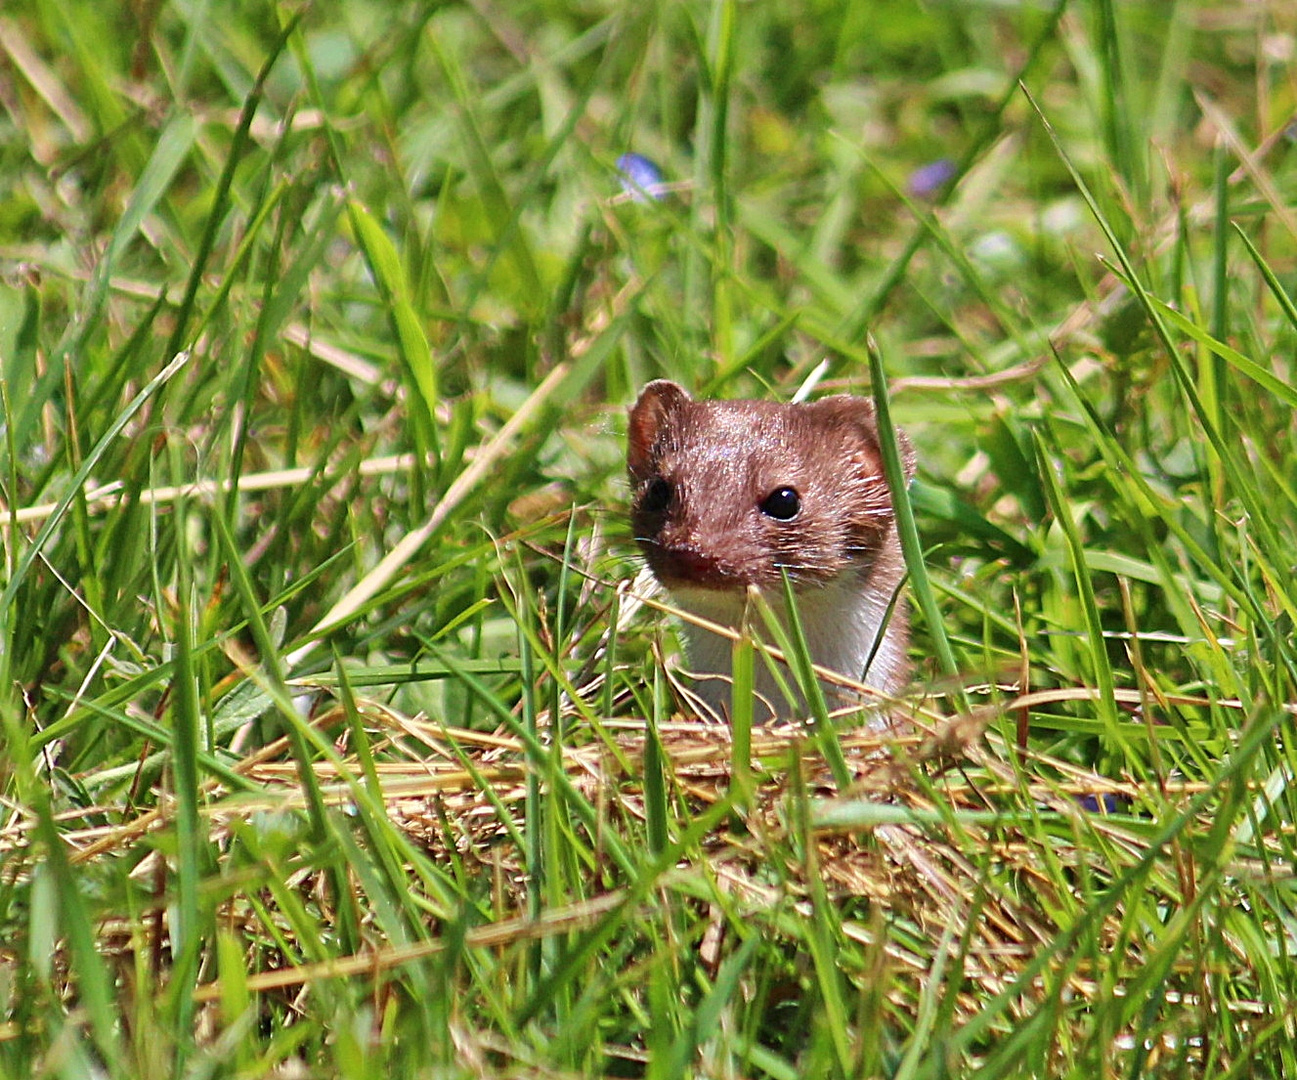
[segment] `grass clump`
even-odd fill
[[[1282,1076],[1292,1074],[1295,649],[1294,218],[1285,167],[1294,94],[1281,66],[1295,33],[1280,7],[1243,3],[770,5],[135,5],[25,0],[0,12],[0,513],[4,542],[0,622],[0,1076]],[[887,737],[849,727],[810,743],[796,725],[740,728],[741,767],[729,732],[677,709],[672,630],[643,591],[623,511],[623,408],[658,375],[705,394],[790,396],[806,384],[883,395],[920,452],[910,503],[923,544],[912,724]],[[632,151],[657,164],[662,187],[623,186],[617,159]]]

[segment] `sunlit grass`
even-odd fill
[[[1297,568],[1292,201],[1285,13],[1259,4],[858,5],[406,6],[113,5],[27,0],[0,11],[0,529],[4,544],[0,618],[0,1076],[1285,1076],[1297,1073],[1292,1046]],[[915,686],[890,734],[830,716],[795,630],[782,644],[815,723],[752,724],[747,693],[763,649],[737,641],[734,727],[699,722],[687,708],[673,623],[644,587],[624,513],[624,408],[652,377],[673,377],[700,394],[789,397],[805,383],[874,396],[919,449],[910,533]],[[631,151],[657,164],[662,190],[625,186],[615,163]]]

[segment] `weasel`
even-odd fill
[[[758,588],[777,616],[784,620],[782,571],[789,576],[812,661],[891,695],[901,690],[907,678],[908,617],[904,601],[896,597],[906,569],[895,526],[891,493],[884,476],[872,401],[839,395],[808,404],[783,404],[752,400],[696,401],[677,383],[657,379],[644,387],[628,418],[628,465],[633,533],[655,577],[681,609],[716,623],[737,628],[742,623],[749,586]],[[686,626],[686,647],[691,665],[698,673],[722,676],[699,680],[699,696],[719,714],[730,704],[731,641],[703,629]],[[776,715],[789,711],[761,657],[756,662],[756,689]],[[907,437],[896,432],[907,481],[914,473],[914,454]],[[830,706],[841,703],[841,695],[824,683]]]

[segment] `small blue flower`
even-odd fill
[[[1120,813],[1129,809],[1129,799],[1114,793],[1092,793],[1077,795],[1077,801],[1083,810],[1093,813]]]
[[[947,158],[939,158],[914,170],[909,177],[907,188],[912,197],[926,199],[935,197],[940,191],[955,175],[955,164]]]
[[[662,174],[658,166],[648,158],[635,153],[626,153],[619,157],[616,163],[622,188],[631,199],[638,202],[646,202],[652,199],[661,199],[664,195]]]

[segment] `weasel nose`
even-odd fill
[[[712,555],[689,548],[658,548],[651,559],[655,573],[662,579],[700,584],[712,583],[725,577],[723,567],[717,558]]]

